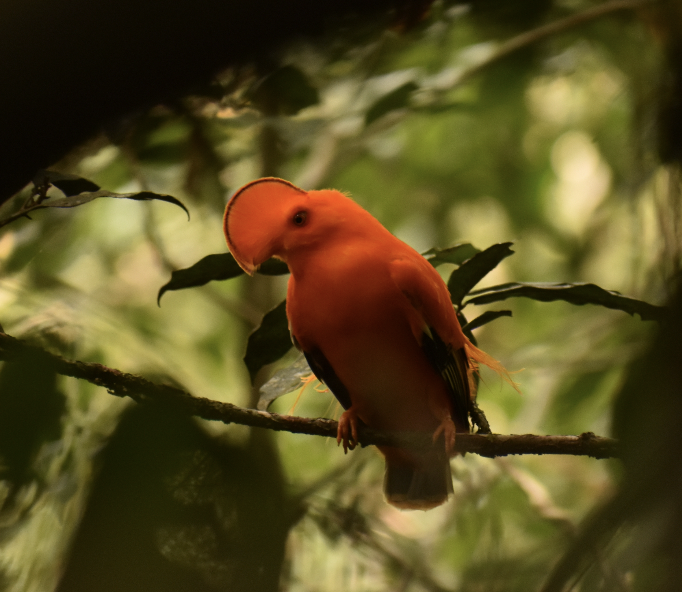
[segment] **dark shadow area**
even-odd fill
[[[100,472],[96,480],[59,587],[59,592],[79,592],[87,590],[131,592],[153,590],[163,592],[229,590],[278,591],[285,544],[293,514],[284,494],[282,478],[271,462],[263,462],[268,447],[253,443],[243,447],[220,442],[208,435],[190,418],[151,406],[134,406],[127,411],[102,455]]]

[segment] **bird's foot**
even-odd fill
[[[435,443],[442,433],[444,438],[446,454],[451,457],[454,451],[456,436],[456,429],[453,421],[450,416],[444,418],[439,426],[435,431],[433,435],[433,442]]]
[[[345,411],[344,411],[339,419],[337,435],[337,445],[343,442],[344,452],[346,454],[348,449],[353,450],[358,442],[358,417],[355,411],[352,407]]]
[[[312,383],[316,381],[320,384],[314,387],[315,391],[319,393],[324,393],[329,392],[329,388],[325,386],[323,382],[321,382],[313,372],[311,374],[301,377],[302,386],[300,391],[302,392]]]

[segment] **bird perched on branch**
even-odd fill
[[[224,215],[224,231],[230,251],[244,271],[252,275],[260,265],[273,256],[286,262],[290,270],[286,307],[293,344],[304,353],[316,377],[326,384],[345,409],[339,420],[337,441],[347,450],[356,444],[359,421],[381,431],[424,432],[432,435],[434,445],[425,451],[389,445],[379,447],[387,462],[384,487],[388,502],[403,509],[428,509],[443,503],[453,491],[449,460],[454,451],[456,433],[470,431],[469,415],[475,396],[474,373],[481,362],[509,378],[501,364],[476,347],[463,335],[445,283],[433,266],[416,251],[390,233],[378,220],[347,196],[336,190],[305,191],[284,180],[276,178],[260,178],[240,188],[229,201]]]

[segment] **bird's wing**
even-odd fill
[[[469,429],[469,414],[471,401],[468,374],[469,362],[464,347],[455,350],[444,342],[434,328],[428,327],[422,334],[421,348],[432,365],[439,373],[446,382],[454,415],[453,419],[464,428]]]
[[[443,378],[447,386],[456,421],[468,427],[471,396],[469,381],[469,361],[464,345],[466,341],[462,333],[449,297],[448,290],[437,272],[427,261],[416,261],[412,258],[400,258],[391,262],[390,267],[391,276],[397,287],[407,299],[417,314],[411,321],[415,336],[418,340],[425,355],[434,368]]]
[[[344,409],[349,409],[352,403],[347,389],[336,374],[332,366],[323,353],[319,348],[312,348],[308,351],[303,349],[292,332],[292,340],[296,348],[303,353],[311,369],[317,378],[326,385],[337,399]]]

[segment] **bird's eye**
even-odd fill
[[[302,226],[305,222],[307,218],[307,212],[305,211],[300,211],[295,214],[294,213],[293,220],[294,224],[298,226]]]

